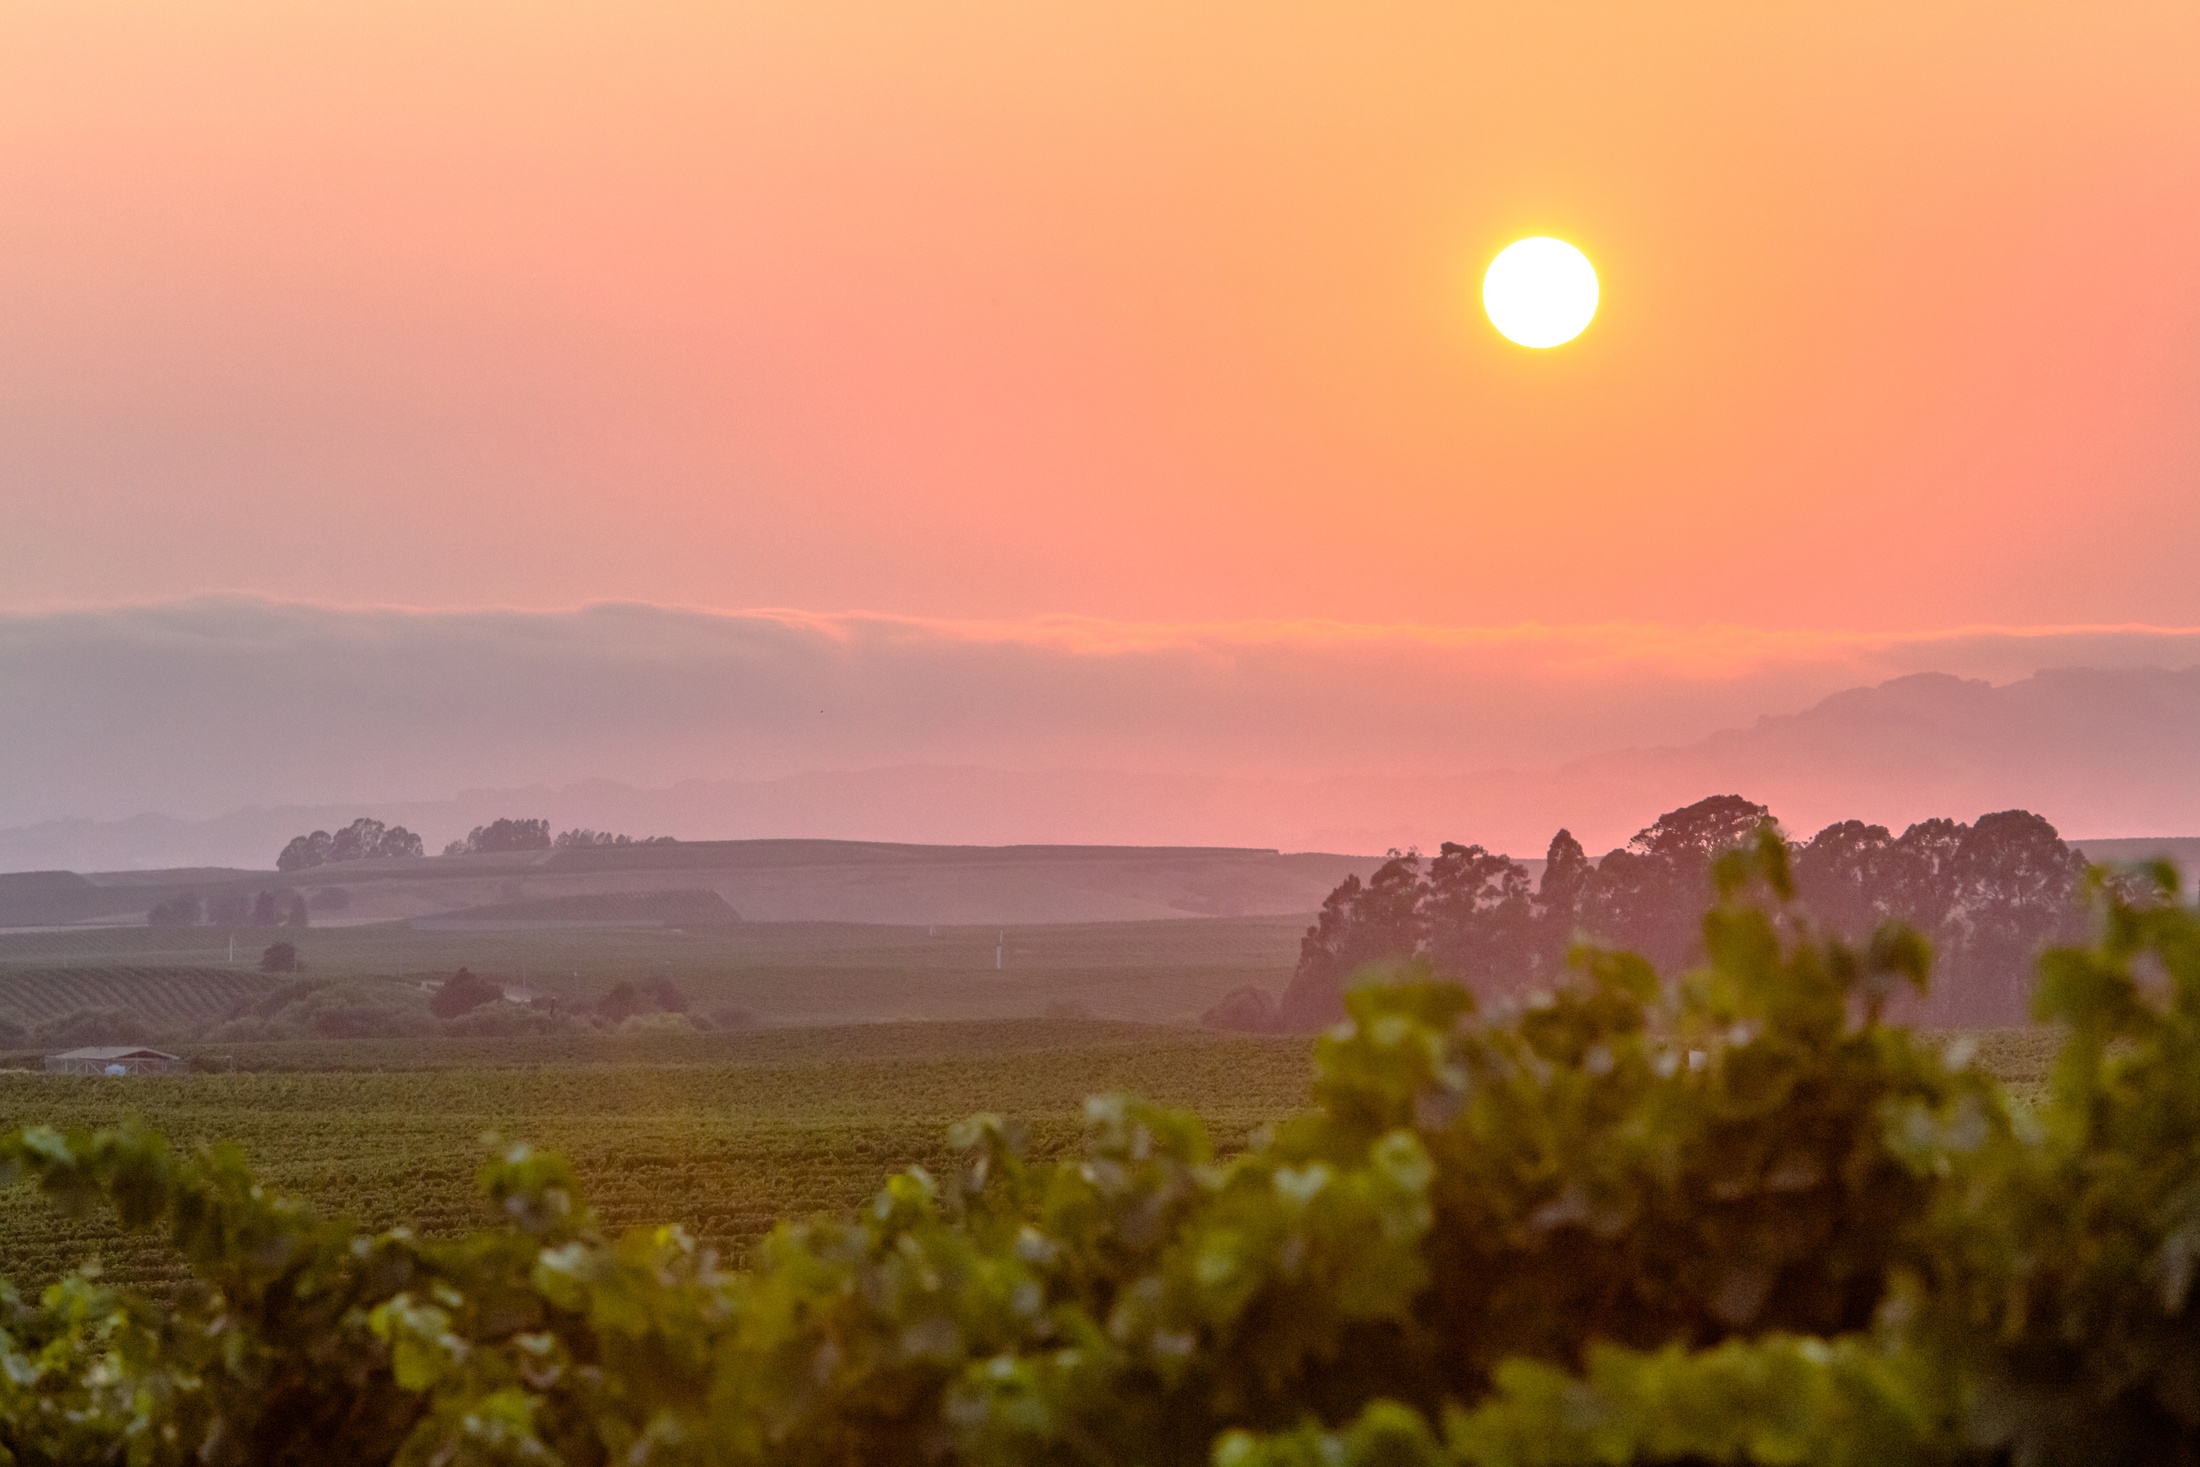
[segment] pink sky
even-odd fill
[[[1069,614],[1144,622],[1303,618],[1458,626],[1627,622],[1914,633],[1976,623],[2200,622],[2200,86],[2200,11],[2187,4],[1107,4],[256,4],[82,3],[0,10],[0,600],[19,609],[241,591],[348,604],[572,606],[602,599],[999,619]],[[1605,310],[1579,343],[1539,356],[1503,344],[1472,308],[1481,263],[1529,231],[1573,238],[1604,272]]]

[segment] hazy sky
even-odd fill
[[[966,618],[1308,618],[1466,626],[1640,622],[1905,632],[1977,623],[2200,623],[2200,210],[2200,7],[2179,3],[1141,3],[241,3],[0,4],[0,604],[29,608],[244,591],[357,605],[568,607],[602,599]],[[1502,343],[1473,307],[1480,266],[1506,240],[1536,231],[1578,242],[1603,272],[1605,309],[1578,343],[1538,355]]]

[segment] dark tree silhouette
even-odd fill
[[[1930,932],[1944,930],[1954,902],[1954,862],[1971,828],[1947,818],[1936,818],[1908,826],[1897,844],[1898,859],[1892,867],[1894,883],[1888,899],[1890,910]]]
[[[277,870],[285,873],[333,863],[370,859],[419,857],[425,853],[422,838],[401,826],[390,826],[368,817],[360,817],[333,835],[319,830],[293,838],[277,857]]]
[[[1853,937],[1868,933],[1897,909],[1908,883],[1905,870],[1910,855],[1885,827],[1852,820],[1826,827],[1797,851],[1791,864],[1798,891],[1819,919],[1837,932]]]
[[[475,827],[464,840],[446,847],[445,855],[482,854],[527,851],[545,851],[554,848],[547,819],[526,819],[500,818],[487,825]]]
[[[574,828],[559,833],[553,840],[553,847],[560,850],[573,848],[642,846],[677,843],[670,837],[659,836],[637,839],[628,835],[582,828]]]
[[[648,1002],[632,982],[622,980],[595,1003],[595,1012],[600,1018],[615,1024],[649,1009]]]
[[[1769,809],[1738,796],[1724,794],[1669,812],[1599,862],[1591,863],[1577,840],[1563,829],[1552,839],[1541,883],[1532,890],[1520,864],[1476,846],[1447,843],[1425,870],[1417,855],[1393,855],[1364,885],[1352,876],[1333,891],[1301,945],[1301,959],[1276,1016],[1283,1027],[1310,1030],[1334,1020],[1350,982],[1418,958],[1492,999],[1553,983],[1576,937],[1636,950],[1671,972],[1702,960],[1699,914],[1709,896],[1714,858],[1773,822]],[[1943,979],[1918,1017],[1937,1023],[2000,1024],[2023,1022],[2022,988],[2037,951],[2083,933],[2079,889],[2085,865],[2047,822],[2030,812],[2005,810],[1968,826],[1945,818],[1918,822],[1895,838],[1886,827],[1844,820],[1789,848],[1798,889],[1814,922],[1859,941],[1892,917],[1924,930],[1941,954]]]
[[[1712,796],[1666,814],[1631,838],[1629,846],[1643,855],[1679,863],[1699,863],[1707,868],[1712,857],[1749,839],[1760,827],[1773,821],[1768,808],[1737,795]]]
[[[309,834],[293,837],[284,847],[277,857],[276,868],[279,872],[287,873],[323,865],[328,861],[332,839],[327,831],[317,830]]]
[[[428,1009],[438,1018],[451,1019],[492,1002],[501,1001],[504,995],[501,984],[474,974],[462,966],[450,979],[446,980],[428,1000]]]
[[[1718,852],[1739,844],[1772,819],[1768,808],[1734,795],[1714,796],[1665,814],[1631,838],[1627,847],[1611,852],[1599,863],[1581,915],[1584,928],[1596,938],[1641,953],[1661,968],[1678,968],[1694,958],[1699,948],[1698,914],[1707,893],[1711,862]]]
[[[166,902],[155,904],[148,913],[148,926],[160,927],[189,926],[199,923],[205,917],[205,905],[200,897],[194,893],[183,893]]]
[[[1555,834],[1547,849],[1545,869],[1536,892],[1536,908],[1546,952],[1555,946],[1560,952],[1572,940],[1581,920],[1587,888],[1595,874],[1595,866],[1576,837],[1563,827]]]
[[[2012,809],[1983,816],[1965,833],[1949,864],[1953,897],[1943,924],[1945,989],[1961,989],[1970,1013],[1957,1017],[1972,1022],[2004,1022],[2022,1012],[2033,956],[2049,944],[2077,940],[2083,933],[2083,914],[2076,899],[2085,870],[2084,858],[2071,851],[2048,821],[2030,812]]]
[[[1206,1027],[1229,1032],[1269,1032],[1279,1027],[1278,1007],[1275,997],[1267,989],[1254,985],[1244,985],[1230,991],[1201,1015],[1201,1023]]]
[[[259,964],[260,971],[268,973],[295,973],[303,970],[296,945],[286,940],[269,945],[263,952]]]
[[[1486,851],[1482,846],[1445,842],[1428,870],[1419,908],[1424,927],[1423,952],[1441,972],[1471,976],[1483,991],[1514,991],[1529,985],[1538,974],[1539,938],[1527,868],[1509,858]]]
[[[1347,980],[1369,966],[1404,961],[1419,950],[1425,927],[1418,910],[1422,889],[1419,855],[1393,852],[1364,885],[1352,874],[1326,899],[1316,925],[1302,937],[1300,962],[1280,1004],[1283,1024],[1294,1029],[1315,1029],[1343,1017],[1342,996]]]

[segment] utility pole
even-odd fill
[[[997,930],[996,963],[996,972],[1003,969],[1003,957],[1005,949],[1005,930]]]

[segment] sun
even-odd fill
[[[1595,269],[1580,249],[1560,239],[1538,236],[1520,239],[1504,248],[1491,262],[1484,276],[1482,294],[1485,309],[1496,331],[1519,345],[1540,349],[1555,347],[1575,339],[1590,323],[1599,305],[1599,286]]]

